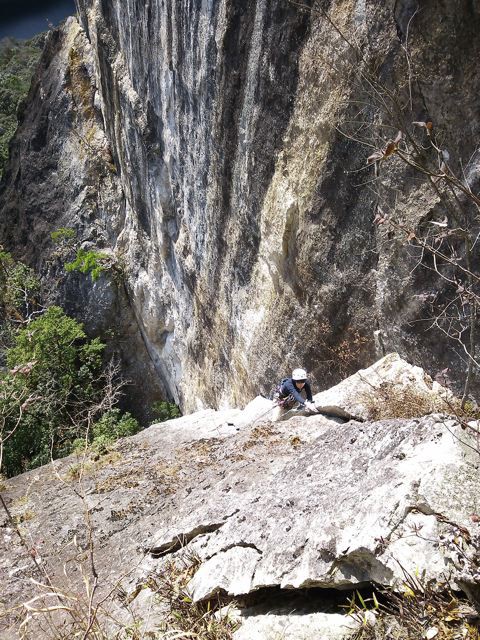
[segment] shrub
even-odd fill
[[[90,273],[94,282],[99,278],[102,272],[106,270],[111,266],[110,262],[110,258],[107,254],[95,251],[87,251],[80,248],[77,252],[75,260],[64,265],[67,272],[77,271],[84,274]]]
[[[107,445],[112,443],[119,438],[133,435],[139,431],[140,427],[138,422],[128,411],[122,415],[118,407],[107,412],[101,417],[99,421],[94,424],[92,429],[93,443],[101,441]]]
[[[152,406],[153,421],[152,424],[158,423],[179,417],[182,415],[179,407],[174,403],[166,401],[156,401]]]
[[[10,370],[2,375],[0,382],[0,434],[4,442],[4,468],[7,475],[12,475],[48,462],[51,456],[58,457],[70,452],[73,440],[81,436],[85,428],[84,417],[89,408],[102,397],[102,389],[98,381],[102,365],[103,344],[98,339],[88,340],[81,324],[65,315],[60,307],[51,307],[43,314],[18,331],[14,338],[14,346],[7,351],[7,363]]]

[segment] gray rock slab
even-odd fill
[[[4,494],[9,510],[19,524],[25,543],[23,547],[6,517],[0,527],[0,577],[3,599],[11,607],[36,594],[31,578],[40,578],[32,558],[65,590],[82,590],[78,562],[89,545],[84,509],[89,508],[94,541],[96,569],[100,578],[99,597],[117,585],[130,595],[152,575],[161,574],[169,560],[194,553],[201,563],[188,588],[198,601],[218,592],[237,597],[300,592],[309,588],[348,590],[375,583],[389,585],[403,578],[403,571],[425,571],[427,579],[445,580],[477,590],[479,582],[468,566],[478,547],[478,489],[480,478],[478,449],[473,430],[465,429],[453,418],[437,414],[412,419],[338,423],[321,415],[299,416],[275,424],[268,421],[269,401],[260,397],[244,410],[203,411],[158,425],[117,443],[114,451],[95,460],[87,459],[81,471],[82,459],[72,456],[7,481]],[[137,604],[154,620],[152,599],[144,591]],[[262,621],[273,628],[286,624],[285,611]],[[1,627],[2,638],[16,637]]]
[[[232,470],[217,485],[213,504],[201,499],[201,490],[191,495],[194,503],[198,501],[205,522],[211,509],[216,519],[223,510],[225,522],[217,530],[191,542],[192,547],[202,558],[204,564],[191,583],[193,598],[201,599],[219,590],[238,595],[239,571],[246,547],[256,551],[248,557],[256,563],[253,572],[251,562],[245,563],[243,577],[250,583],[247,591],[276,586],[286,589],[317,587],[345,588],[368,583],[389,584],[403,575],[400,564],[409,570],[425,565],[427,576],[438,579],[455,566],[452,554],[437,541],[456,527],[475,527],[468,515],[476,510],[476,487],[479,479],[478,462],[458,440],[465,435],[457,425],[449,430],[435,416],[418,420],[395,420],[366,424],[326,425],[314,417],[290,420],[292,433],[301,434],[304,423],[318,424],[319,434],[313,441],[298,448],[288,460],[257,460],[240,479]],[[196,517],[189,508],[186,514],[180,504],[175,515],[175,527],[180,531],[189,527]],[[227,549],[230,555],[219,573],[219,560]],[[286,445],[284,432],[278,435],[277,447]]]
[[[359,627],[347,615],[320,612],[306,615],[292,613],[283,615],[273,614],[274,613],[255,615],[242,619],[242,626],[234,635],[235,640],[273,640],[278,637],[284,640],[342,640],[353,633]]]
[[[328,390],[315,394],[313,398],[317,407],[321,409],[335,411],[336,406],[352,416],[367,420],[372,418],[381,411],[382,405],[388,405],[389,394],[396,392],[400,395],[417,397],[426,407],[430,401],[431,406],[448,410],[447,402],[454,403],[454,396],[450,391],[436,382],[420,367],[413,366],[400,357],[398,353],[390,353],[369,367],[359,371]]]

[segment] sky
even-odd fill
[[[56,25],[68,16],[75,14],[75,5],[74,0],[0,0],[0,39],[7,36],[20,39],[29,38],[43,31],[47,31],[49,22]]]

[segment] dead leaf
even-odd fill
[[[433,128],[433,123],[430,121],[425,122],[423,121],[413,121],[412,124],[421,128],[425,128],[428,136],[431,132]]]
[[[439,631],[437,627],[430,627],[427,631],[426,629],[425,636],[426,640],[430,640],[438,635]]]
[[[367,164],[368,164],[381,160],[383,156],[383,152],[379,151],[376,151],[367,158]]]
[[[296,436],[292,436],[290,439],[290,443],[293,447],[297,447],[301,445],[302,443],[302,441],[300,437]]]
[[[395,153],[397,149],[397,143],[394,141],[389,141],[384,151],[383,155],[385,158],[389,157]]]

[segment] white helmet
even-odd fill
[[[298,368],[293,370],[292,375],[292,379],[295,380],[303,380],[307,379],[307,374],[305,370],[300,368]]]

